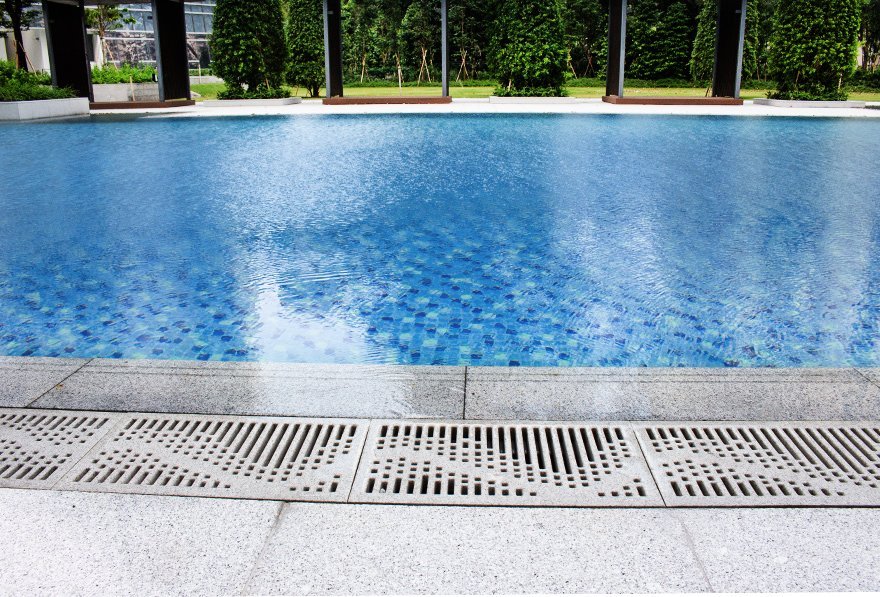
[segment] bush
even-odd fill
[[[850,90],[856,90],[875,91],[880,90],[880,70],[871,71],[857,70],[851,78],[849,86]]]
[[[92,80],[93,84],[143,83],[152,82],[157,78],[157,70],[151,66],[136,66],[124,64],[119,67],[112,65],[106,65],[101,68],[93,67],[92,74]]]
[[[44,73],[33,73],[17,68],[13,62],[5,61],[0,61],[0,102],[23,101],[72,98],[76,95],[73,90],[66,88],[57,89],[50,85],[50,76]]]
[[[503,0],[495,26],[492,44],[491,62],[499,79],[499,87],[495,93],[500,96],[563,96],[568,56],[565,41],[565,33],[559,0]]]
[[[321,0],[286,0],[288,17],[287,26],[287,42],[290,60],[286,76],[288,84],[304,87],[312,97],[317,97],[324,80],[325,73],[322,4]]]
[[[212,36],[210,42],[213,57],[212,68],[215,74],[224,80],[227,89],[218,96],[228,99],[236,99],[246,96],[250,98],[274,98],[285,92],[281,90],[287,65],[287,51],[280,0],[218,0],[215,9]]]
[[[845,85],[855,70],[862,1],[858,0],[805,0],[798,2],[779,2],[776,12],[769,59],[771,75],[777,84],[777,90],[768,96],[775,99],[832,101],[847,99]]]
[[[695,26],[687,4],[682,0],[640,0],[634,4],[628,20],[627,63],[626,72],[634,78],[649,79],[676,78],[683,79],[688,78]]]

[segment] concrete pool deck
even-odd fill
[[[0,407],[214,414],[318,417],[557,421],[644,421],[681,420],[741,421],[880,420],[880,369],[702,369],[439,367],[335,365],[307,365],[276,363],[224,363],[216,362],[0,357]]]
[[[123,110],[93,110],[91,114],[112,114],[175,117],[266,116],[324,115],[344,114],[353,115],[380,114],[573,114],[592,115],[607,114],[627,115],[698,115],[772,117],[825,117],[880,118],[880,104],[870,102],[867,108],[786,108],[757,105],[747,100],[743,106],[677,106],[647,105],[617,105],[604,102],[600,99],[579,98],[569,102],[501,103],[491,102],[487,99],[454,99],[451,104],[435,105],[366,105],[332,106],[323,105],[320,100],[305,100],[301,104],[276,107],[224,107],[220,108],[201,106],[167,109]]]
[[[880,369],[754,370],[547,369],[249,364],[0,357],[0,536],[14,538],[0,554],[0,593],[105,594],[335,594],[880,591],[880,493],[878,472]],[[387,454],[389,459],[437,460],[447,472],[480,469],[480,438],[463,432],[464,427],[565,429],[622,430],[621,438],[582,449],[553,440],[557,456],[527,465],[526,471],[574,466],[575,457],[586,485],[556,488],[544,474],[528,481],[537,497],[472,500],[385,494],[374,504],[364,491],[387,428],[399,424],[402,431],[421,438],[420,424],[459,428],[458,453],[434,447]],[[721,475],[759,480],[766,466],[785,482],[814,492],[699,499],[672,492],[668,466],[690,447],[675,440],[651,441],[651,429],[686,429],[687,423],[662,423],[676,413],[681,421],[748,420],[729,427],[813,442],[815,452],[803,459],[793,450],[781,459],[763,442],[717,442],[720,452],[694,451],[696,466],[715,466],[710,459],[726,458]],[[324,493],[283,493],[287,484],[314,484],[328,468],[340,486],[338,497]],[[610,498],[601,492],[605,483],[627,483],[644,479],[645,492]],[[255,458],[282,471],[303,464],[301,480],[240,467]],[[290,455],[285,446],[315,445],[318,437],[325,438],[318,456]],[[222,424],[246,430],[247,441],[219,441]],[[582,497],[559,509],[558,491],[570,491]],[[517,469],[504,471],[493,473],[513,483]],[[840,486],[842,494],[812,491],[827,486]],[[541,423],[546,417],[573,421],[557,424]],[[502,416],[510,421],[492,424],[483,420]],[[26,468],[9,472],[9,459]]]

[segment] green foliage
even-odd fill
[[[564,18],[566,26],[566,36],[569,59],[569,67],[574,77],[593,77],[605,72],[607,57],[607,41],[608,19],[607,8],[598,0],[566,0],[564,7]]]
[[[401,25],[401,42],[405,53],[407,65],[412,72],[418,72],[417,80],[420,84],[424,80],[431,82],[432,78],[431,68],[433,64],[434,50],[439,47],[440,39],[440,19],[433,0],[413,0],[405,12]]]
[[[225,81],[227,88],[221,96],[227,99],[238,99],[246,96],[250,98],[274,98],[287,91],[281,89],[287,67],[287,49],[280,0],[218,0],[214,13],[213,32],[210,42],[213,59],[212,67],[215,73]]]
[[[124,64],[118,67],[111,65],[106,65],[100,68],[96,67],[92,68],[92,84],[144,83],[153,82],[157,76],[157,72],[155,68],[147,65],[141,66],[136,66]]]
[[[317,97],[325,78],[322,0],[286,0],[287,23],[286,30],[289,60],[286,76],[287,82],[292,85],[304,87],[312,97]]]
[[[497,0],[449,0],[448,13],[450,44],[450,62],[451,78],[458,82],[481,78],[489,75],[488,70],[489,49],[491,42],[490,24],[495,17],[498,6]]]
[[[692,78],[696,81],[710,81],[713,75],[717,25],[717,0],[704,0],[699,14],[697,18],[697,31],[692,50],[690,65],[690,71]],[[759,43],[760,2],[753,0],[748,3],[746,15],[746,26],[743,53],[742,78],[747,79],[755,78],[758,73],[758,63],[757,50]]]
[[[492,43],[492,63],[499,80],[497,95],[536,96],[562,96],[568,57],[561,4],[559,0],[503,0],[495,25]]]
[[[695,21],[688,4],[683,0],[635,0],[628,22],[627,59],[627,74],[637,78],[651,79],[662,78],[687,78],[695,33]]]
[[[860,39],[862,46],[864,59],[863,70],[868,71],[876,71],[878,66],[880,66],[880,0],[865,0],[862,15],[862,25],[860,35]]]
[[[803,0],[798,2],[780,2],[775,16],[774,31],[771,41],[770,60],[771,73],[777,84],[777,91],[770,96],[779,99],[800,100],[844,100],[848,97],[844,86],[856,67],[857,42],[863,0]]]
[[[61,99],[75,97],[74,91],[66,88],[56,89],[51,86],[48,75],[41,73],[32,73],[22,69],[18,69],[12,61],[0,61],[0,102],[52,99]]]

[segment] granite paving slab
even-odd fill
[[[750,509],[672,510],[688,531],[697,554],[715,591],[727,593],[747,592],[755,593],[880,591],[880,510],[859,508],[841,509],[790,509],[764,508]]]
[[[481,420],[592,420],[596,421],[707,420],[880,420],[880,389],[854,369],[739,369],[479,368],[469,367],[467,374],[466,418]]]
[[[254,571],[246,592],[250,594],[489,594],[627,592],[701,592],[709,588],[680,523],[666,510],[481,508],[288,504]]]
[[[50,390],[88,362],[88,359],[70,359],[26,357],[0,357],[0,407],[23,407],[28,405]]]
[[[431,367],[189,362],[185,361],[120,361],[96,359],[39,400],[34,406],[49,408],[91,409],[136,412],[153,412],[367,418],[389,418],[462,417],[464,395],[464,367]]]
[[[0,489],[0,537],[5,538],[0,554],[0,595],[225,595],[240,594],[276,517],[279,505],[274,502],[192,499],[166,497]]]

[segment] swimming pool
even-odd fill
[[[0,355],[256,361],[543,366],[879,366],[880,351],[880,123],[853,120],[539,115],[403,115],[222,119],[152,119],[0,126]]]

